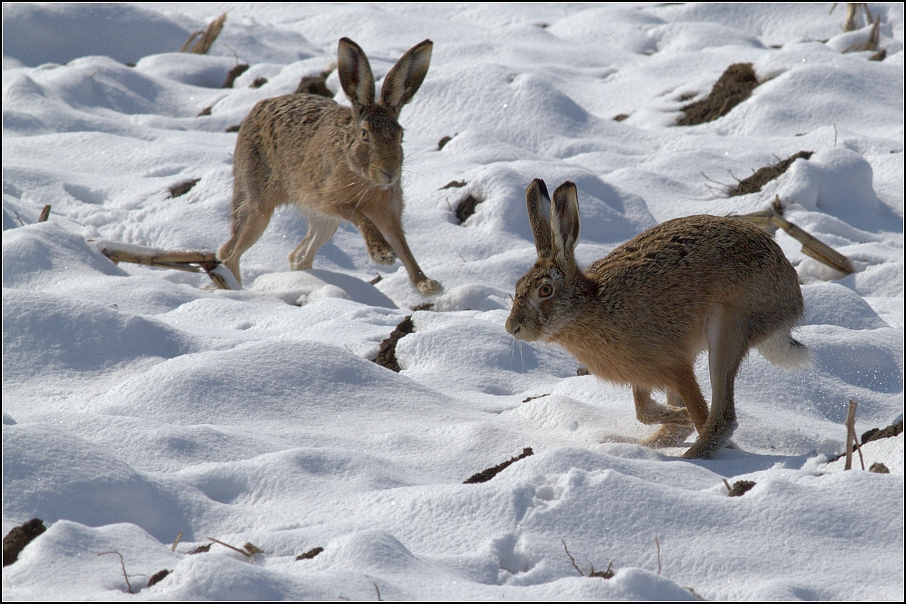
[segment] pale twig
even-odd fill
[[[853,442],[855,438],[855,414],[858,403],[850,399],[847,416],[845,421],[845,425],[847,430],[847,437],[845,459],[844,471],[852,469],[852,462]]]
[[[659,541],[658,536],[655,536],[654,539],[657,549],[657,553],[658,567],[657,574],[660,575],[661,573],[661,553]]]

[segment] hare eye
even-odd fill
[[[543,298],[547,298],[553,295],[554,291],[552,285],[548,284],[544,284],[539,287],[538,292],[539,297]]]
[[[361,136],[362,140],[367,141],[369,140],[369,134],[367,130],[362,128],[361,132]]]

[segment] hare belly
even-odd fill
[[[557,341],[596,377],[615,383],[645,386],[654,389],[664,389],[677,367],[688,366],[703,348],[703,343],[695,342],[686,347],[688,352],[682,350],[682,347],[658,346],[650,342],[635,340],[619,342],[608,342],[586,338],[582,340],[561,340]]]

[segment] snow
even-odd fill
[[[903,600],[903,435],[864,446],[865,467],[882,461],[890,474],[842,470],[848,400],[858,400],[857,433],[886,426],[903,417],[903,5],[870,3],[887,57],[843,50],[868,38],[869,28],[843,33],[843,7],[754,4],[5,4],[3,12],[3,533],[37,516],[49,527],[3,571],[3,600],[115,600],[127,598],[120,554],[136,599],[653,600]],[[653,450],[636,444],[653,430],[636,422],[629,389],[577,374],[577,361],[556,346],[519,344],[503,329],[516,281],[535,260],[523,191],[538,176],[554,188],[567,179],[577,183],[582,223],[577,261],[587,265],[646,228],[679,215],[755,212],[782,198],[786,218],[850,258],[857,272],[846,277],[809,257],[781,230],[775,237],[800,276],[807,312],[797,335],[813,352],[810,369],[780,370],[752,352],[736,380],[737,444],[708,461],[681,460],[684,448]],[[425,300],[411,285],[403,268],[371,263],[357,230],[343,224],[307,272],[289,272],[287,256],[304,235],[306,221],[290,206],[278,210],[263,238],[241,258],[245,290],[214,290],[207,275],[108,261],[102,247],[215,250],[228,238],[234,127],[258,100],[293,92],[300,78],[330,69],[343,35],[363,47],[379,80],[406,49],[429,37],[435,45],[425,84],[403,110],[407,240],[426,275],[443,283],[444,293]],[[749,99],[715,122],[675,127],[682,105],[705,97],[727,65],[750,62],[762,82]],[[757,193],[729,198],[723,185],[802,150],[814,152]],[[225,11],[226,26],[208,56],[177,53],[185,39]],[[398,374],[372,363],[381,342],[409,314],[416,330],[397,342]],[[483,484],[463,484],[464,479],[519,454],[527,446],[534,452]],[[220,545],[193,555],[211,537],[240,548],[248,541],[264,551],[248,557]],[[482,202],[462,226],[454,208],[470,193]],[[252,66],[227,90],[220,86],[238,61]],[[757,483],[740,498],[726,495],[739,479]],[[187,194],[172,199],[168,187],[200,178]],[[704,356],[696,368],[706,399],[711,395]],[[579,575],[566,549],[582,571],[613,569],[612,579]],[[152,587],[147,578],[164,568],[172,572]],[[306,561],[295,558],[317,546],[324,552]],[[52,205],[49,221],[36,222],[44,204]],[[340,90],[335,71],[326,86]]]

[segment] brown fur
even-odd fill
[[[292,270],[310,269],[318,249],[334,235],[340,219],[350,221],[360,229],[372,260],[389,265],[399,256],[413,284],[425,295],[441,292],[440,284],[424,276],[408,246],[402,224],[403,198],[400,180],[403,161],[402,129],[397,120],[402,106],[410,101],[427,73],[433,44],[427,39],[406,52],[385,77],[380,100],[376,100],[373,73],[362,49],[345,37],[339,41],[338,70],[343,88],[353,107],[342,107],[331,99],[309,94],[293,94],[264,100],[256,104],[240,128],[234,158],[234,184],[231,215],[231,239],[221,247],[217,255],[241,283],[239,257],[257,241],[264,232],[276,207],[293,203],[309,220],[309,229],[302,243],[288,256]]]
[[[600,379],[632,385],[638,420],[648,424],[664,424],[645,444],[676,447],[696,428],[700,437],[683,457],[708,458],[728,442],[736,426],[733,386],[739,365],[751,347],[765,348],[769,360],[793,366],[808,359],[807,349],[789,335],[803,314],[803,302],[796,272],[767,232],[740,219],[701,215],[670,220],[639,235],[582,271],[576,265],[573,252],[580,229],[575,185],[566,182],[557,189],[547,219],[549,199],[543,181],[535,179],[526,194],[539,260],[519,281],[506,329],[518,339],[551,341],[564,347]],[[713,395],[710,412],[697,382],[693,368],[696,357],[707,348]],[[667,406],[658,404],[650,397],[653,390],[667,391]]]

